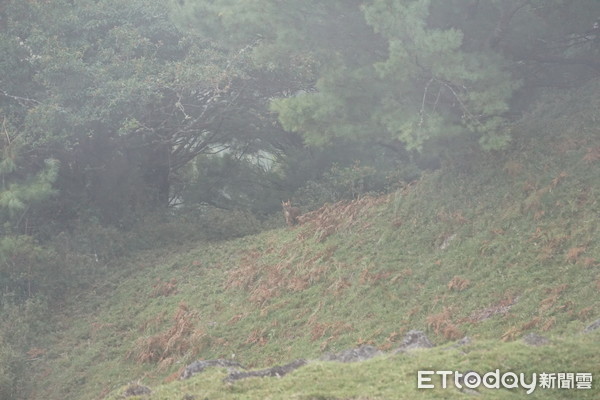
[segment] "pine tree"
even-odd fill
[[[23,144],[21,137],[12,131],[5,117],[2,123],[2,134],[0,140],[0,215],[2,223],[2,230],[6,233],[28,233],[26,228],[22,224],[29,209],[55,193],[53,184],[56,179],[59,165],[57,160],[49,159],[45,161],[43,167],[36,171],[31,170],[34,166],[23,163],[21,153]]]
[[[219,36],[232,45],[252,42],[255,63],[271,71],[287,74],[293,83],[297,77],[305,77],[304,83],[289,85],[293,89],[273,100],[272,107],[285,129],[302,133],[309,143],[322,145],[338,138],[360,141],[366,145],[383,142],[392,145],[402,143],[407,149],[442,148],[454,143],[461,147],[476,143],[485,149],[503,148],[511,139],[508,124],[518,110],[510,108],[531,99],[532,87],[579,83],[598,75],[598,41],[590,30],[600,10],[600,3],[591,1],[492,0],[484,2],[475,0],[392,0],[308,2],[264,0],[243,1],[219,0],[208,2],[184,0],[178,2],[188,14],[188,25]]]

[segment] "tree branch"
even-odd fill
[[[511,8],[504,8],[500,17],[492,34],[488,40],[488,44],[491,49],[496,48],[506,34],[511,21],[515,14],[520,10],[532,2],[529,0],[524,0],[517,3]]]
[[[18,96],[8,94],[7,92],[1,89],[0,88],[0,93],[7,97],[17,101],[20,105],[25,106],[26,106],[23,102],[35,103],[36,104],[41,104],[39,101],[31,98],[29,98]]]

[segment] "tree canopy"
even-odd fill
[[[458,154],[476,144],[483,149],[500,149],[511,141],[510,123],[542,89],[579,85],[598,76],[600,65],[598,30],[599,3],[594,1],[542,0],[392,0],[305,2],[286,0],[180,0],[167,3],[156,1],[86,0],[8,1],[0,8],[0,73],[0,104],[4,129],[3,203],[24,208],[28,198],[48,199],[43,207],[27,208],[30,217],[52,219],[96,218],[107,223],[124,224],[138,213],[172,205],[186,189],[214,192],[188,196],[215,202],[229,182],[213,183],[223,172],[256,167],[255,182],[281,192],[296,189],[284,177],[301,176],[292,164],[316,169],[315,146],[331,150],[353,144],[366,158],[376,145],[403,158],[417,149],[422,154]],[[201,159],[204,183],[197,180],[198,166],[189,168],[198,155],[229,154],[211,166]],[[245,204],[256,204],[269,196],[248,187],[235,196]],[[27,181],[41,196],[16,195]],[[270,159],[261,165],[249,160]],[[230,200],[222,196],[222,207]],[[303,176],[319,176],[312,171]]]
[[[56,185],[61,189],[53,213],[63,214],[89,210],[108,222],[117,222],[141,209],[167,206],[174,198],[173,184],[177,182],[181,169],[198,155],[228,150],[233,151],[255,152],[268,147],[264,139],[273,129],[267,115],[266,99],[271,88],[262,86],[259,77],[249,75],[244,49],[229,53],[215,45],[213,41],[193,33],[183,33],[169,20],[169,8],[161,2],[104,0],[71,2],[58,0],[51,3],[10,1],[3,9],[3,38],[0,42],[13,56],[0,66],[3,71],[0,101],[9,118],[24,139],[30,159],[41,165],[45,159],[59,159],[61,167]]]
[[[227,31],[226,41],[239,44],[259,40],[254,52],[255,61],[267,69],[286,70],[291,77],[305,76],[303,84],[291,85],[291,95],[278,97],[271,105],[285,129],[302,133],[310,144],[323,144],[340,137],[370,143],[379,142],[400,143],[407,148],[423,150],[427,145],[447,146],[450,139],[475,140],[485,149],[500,149],[511,140],[507,124],[523,104],[519,99],[528,96],[534,87],[570,85],[598,75],[599,69],[598,39],[594,21],[600,13],[598,2],[515,0],[504,1],[442,0],[394,0],[306,2],[265,0],[241,2],[230,0],[203,1],[183,0],[180,3],[188,24],[204,32]]]

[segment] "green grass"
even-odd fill
[[[112,267],[110,278],[98,282],[94,289],[76,296],[54,312],[52,333],[38,339],[44,355],[31,362],[35,367],[35,392],[30,398],[77,399],[117,398],[129,382],[139,381],[154,388],[152,399],[180,399],[188,393],[199,399],[397,399],[470,397],[456,389],[416,390],[416,370],[425,369],[532,372],[594,372],[600,380],[598,333],[581,335],[582,328],[600,317],[600,200],[600,161],[593,156],[600,145],[596,111],[592,104],[586,113],[550,114],[544,108],[512,128],[530,139],[516,141],[508,152],[473,155],[467,164],[452,164],[426,176],[409,188],[389,195],[333,206],[302,226],[272,230],[235,240],[184,246],[142,252]],[[409,329],[421,329],[440,346],[467,335],[474,340],[465,352],[436,348],[351,364],[315,362],[281,379],[249,379],[231,384],[221,382],[226,373],[218,368],[184,382],[175,380],[182,368],[193,360],[232,357],[248,367],[260,368],[288,362],[297,358],[318,359],[324,352],[334,352],[368,343],[387,351],[396,348]],[[573,392],[538,390],[527,398],[597,398],[597,382],[593,390]],[[553,344],[537,348],[524,345],[519,338],[533,331],[550,337]],[[523,398],[520,390],[485,390],[486,398]]]
[[[428,399],[433,398],[456,399],[471,398],[471,394],[462,393],[454,384],[454,379],[450,378],[444,390],[440,376],[433,376],[431,383],[435,385],[435,389],[417,389],[417,371],[438,370],[457,371],[462,373],[473,370],[482,374],[499,369],[501,374],[508,372],[524,373],[527,382],[531,382],[532,373],[578,371],[598,372],[600,355],[597,351],[589,358],[587,349],[594,346],[598,339],[597,335],[565,339],[556,339],[552,345],[532,348],[520,342],[498,344],[493,341],[483,341],[461,348],[417,350],[412,352],[380,357],[360,363],[341,364],[333,362],[314,362],[281,378],[251,378],[231,383],[224,383],[223,379],[228,373],[223,369],[210,369],[187,380],[154,387],[151,399],[180,399],[187,395],[194,395],[200,399],[409,399]],[[521,387],[513,389],[487,389],[481,386],[478,391],[491,399],[513,399],[525,397],[535,399],[563,399],[570,396],[580,399],[594,399],[598,390],[572,389],[574,390],[537,388],[529,395],[525,394],[526,389]],[[108,398],[115,400],[127,388],[123,387]]]

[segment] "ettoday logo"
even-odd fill
[[[441,388],[446,389],[449,381],[453,382],[455,387],[461,389],[464,387],[471,389],[476,389],[483,386],[489,389],[501,389],[499,388],[511,389],[524,388],[527,394],[533,393],[537,388],[550,389],[592,389],[592,373],[532,373],[527,376],[523,373],[503,372],[498,369],[482,375],[474,371],[463,372],[455,371],[431,371],[425,370],[417,372],[417,388],[422,389],[432,389],[436,387],[434,380],[435,375],[440,377]]]

